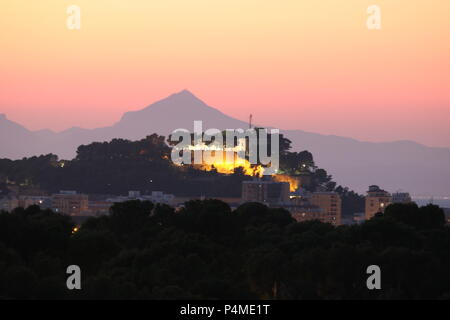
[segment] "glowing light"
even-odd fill
[[[299,180],[296,178],[288,175],[278,174],[272,176],[273,180],[280,182],[288,182],[290,186],[290,190],[291,192],[295,192],[298,189],[299,185]]]
[[[235,161],[229,162],[225,160],[217,160],[207,164],[206,163],[199,166],[202,169],[208,171],[215,169],[220,173],[229,174],[233,174],[237,168],[241,167],[245,175],[261,177],[263,175],[264,169],[261,165],[252,165],[248,160],[240,158],[236,158]]]
[[[203,163],[199,165],[200,169],[207,171],[217,170],[217,172],[225,174],[233,174],[237,168],[241,167],[245,175],[262,177],[264,169],[261,165],[256,165],[252,164],[246,159],[239,157],[239,154],[245,152],[245,139],[239,139],[239,142],[237,146],[229,147],[218,146],[214,144],[208,145],[204,143],[188,146],[188,150],[193,151],[203,151]],[[215,155],[220,154],[223,156],[206,157],[205,151],[213,152]],[[234,152],[233,161],[229,161],[226,156],[227,152]]]

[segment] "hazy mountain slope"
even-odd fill
[[[228,128],[246,128],[248,124],[232,118],[213,108],[208,106],[203,102],[189,92],[185,90],[154,103],[143,109],[138,111],[127,112],[122,117],[119,122],[109,127],[93,129],[72,128],[53,135],[45,131],[46,140],[42,142],[42,150],[58,154],[62,158],[70,159],[76,155],[76,150],[79,145],[86,144],[96,141],[108,141],[114,138],[123,138],[133,140],[141,139],[147,135],[154,133],[162,134],[166,136],[176,129],[183,128],[193,131],[193,124],[195,120],[203,120],[204,129],[211,128],[225,129]],[[1,152],[0,157],[4,156]]]
[[[147,107],[143,110],[125,113],[120,121],[113,126],[114,132],[135,139],[140,138],[150,130],[166,135],[179,128],[184,128],[189,130],[193,130],[193,122],[196,120],[203,120],[203,129],[214,128],[222,129],[231,128],[247,128],[248,124],[239,120],[232,118],[213,108],[207,105],[189,92],[185,90],[178,93],[174,94]]]
[[[450,148],[432,148],[408,141],[402,141],[382,143],[363,142],[352,139],[334,136],[329,136],[305,132],[298,130],[282,131],[292,140],[294,150],[301,150],[306,149],[312,152],[319,166],[327,169],[335,178],[338,183],[349,186],[361,192],[366,191],[368,184],[378,184],[391,192],[403,189],[421,195],[450,195]]]
[[[34,155],[40,153],[42,146],[40,137],[22,126],[7,119],[4,114],[0,114],[0,157],[15,159]]]

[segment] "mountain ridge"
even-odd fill
[[[380,184],[383,188],[393,191],[399,189],[408,190],[413,193],[423,195],[448,196],[450,192],[450,148],[430,147],[408,140],[384,142],[370,142],[334,135],[327,135],[298,130],[279,130],[292,141],[293,151],[308,150],[313,153],[318,165],[327,169],[338,183],[362,192],[371,184]],[[182,90],[147,106],[139,110],[125,112],[119,121],[109,126],[91,129],[73,127],[60,132],[45,130],[31,131],[7,118],[5,114],[0,114],[0,158],[19,159],[23,157],[51,153],[57,154],[60,158],[69,159],[74,157],[78,146],[96,141],[109,141],[114,138],[138,140],[150,134],[155,133],[166,136],[175,130],[181,128],[193,130],[193,120],[203,120],[203,129],[214,128],[220,129],[247,128],[248,123],[229,116],[209,105],[187,90]]]

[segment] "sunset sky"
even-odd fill
[[[48,128],[59,131],[74,126],[90,128],[114,124],[125,111],[140,109],[172,93],[187,89],[209,104],[234,117],[245,120],[251,112],[255,122],[279,127],[346,136],[369,141],[412,140],[432,146],[450,146],[450,0],[281,0],[50,0],[0,0],[0,113],[30,129]],[[368,5],[380,5],[382,30],[369,30],[366,25]],[[68,30],[66,8],[73,3],[81,8],[81,30]]]

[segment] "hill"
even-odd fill
[[[417,195],[449,196],[450,192],[450,148],[434,148],[407,141],[385,142],[381,143],[365,142],[349,138],[307,132],[299,130],[281,130],[284,135],[292,141],[293,151],[308,150],[313,153],[318,165],[327,169],[338,182],[360,192],[364,192],[369,184],[378,184],[391,191],[405,190]],[[187,90],[183,90],[148,106],[141,110],[125,113],[119,121],[111,126],[93,129],[73,128],[57,133],[47,130],[31,131],[7,119],[3,114],[0,118],[0,157],[15,159],[35,155],[53,153],[64,159],[74,158],[78,146],[88,144],[95,141],[109,141],[115,138],[138,140],[152,133],[167,135],[177,128],[193,129],[193,120],[202,120],[205,128],[246,128],[248,123],[233,118],[206,104]]]

